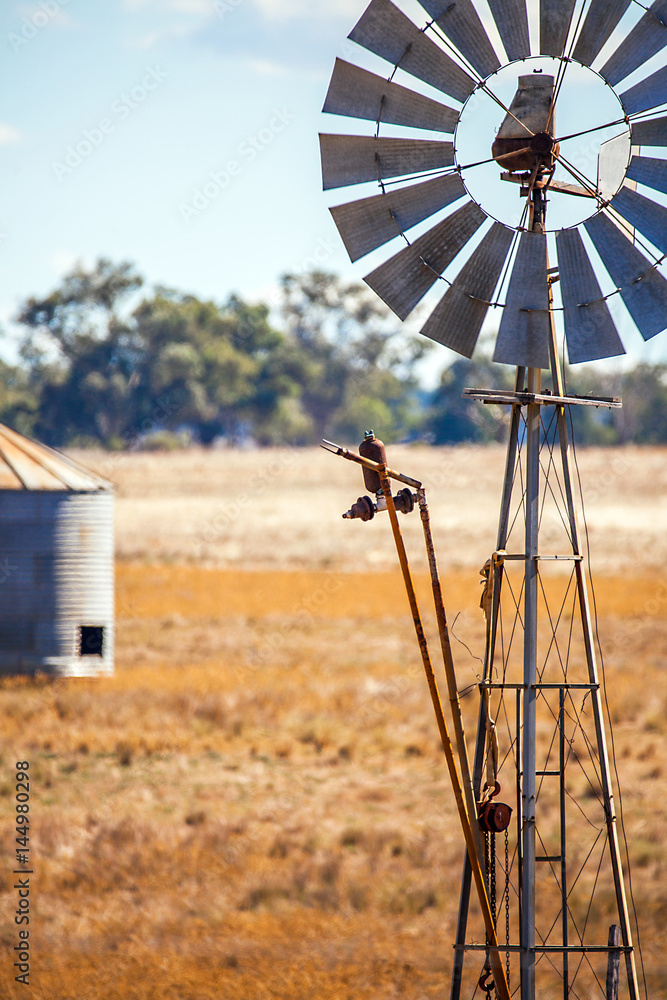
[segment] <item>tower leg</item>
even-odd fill
[[[577,593],[582,623],[584,644],[589,680],[593,686],[591,694],[600,768],[600,778],[603,794],[609,847],[623,946],[628,949],[625,954],[630,1000],[638,1000],[639,994],[636,968],[623,874],[606,738],[592,623],[583,563],[580,559],[575,565]],[[582,555],[580,541],[570,456],[569,436],[564,406],[558,406],[557,410],[558,432],[572,546],[574,554]],[[555,332],[552,313],[551,320],[552,335],[550,349],[554,389],[561,396],[564,392],[563,379],[557,353]]]
[[[526,427],[526,467],[525,548],[523,722],[522,745],[522,876],[521,899],[521,1000],[535,1000],[535,835],[536,783],[536,729],[537,615],[539,535],[539,459],[541,432],[540,403],[532,403],[527,406]],[[528,392],[539,393],[541,372],[536,369],[528,369]]]
[[[511,501],[516,467],[521,421],[521,407],[517,405],[512,410],[497,538],[497,551],[505,549],[509,530]],[[466,851],[462,874],[450,1000],[460,1000],[460,996],[465,955],[463,949],[466,938],[472,875],[470,860]],[[488,681],[491,675],[500,604],[501,565],[497,570],[498,574],[494,581],[492,611],[490,620],[487,624],[487,636],[483,680]],[[475,793],[479,798],[485,749],[487,705],[485,692],[481,692],[473,773],[473,786]],[[520,366],[516,372],[515,389],[522,390],[526,370]]]

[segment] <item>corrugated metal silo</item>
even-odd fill
[[[25,438],[0,424],[0,674],[45,672],[62,676],[92,676],[112,673],[114,652],[114,600],[113,485],[61,454]]]

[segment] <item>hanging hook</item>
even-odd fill
[[[485,969],[479,979],[479,988],[486,993],[488,998],[490,998],[492,993],[495,989],[495,984],[490,969]]]

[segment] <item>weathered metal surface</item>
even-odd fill
[[[564,322],[569,360],[571,364],[618,356],[625,352],[594,272],[579,232],[575,229],[565,229],[558,233],[556,239],[561,292],[564,310]]]
[[[509,61],[530,57],[530,44],[527,13],[525,0],[488,0],[489,6],[500,35],[508,57]]]
[[[497,139],[519,139],[527,144],[532,136],[545,130],[547,126],[554,89],[554,77],[546,74],[529,74],[519,76],[517,89],[510,105],[509,112],[505,117],[497,134]]]
[[[360,465],[367,469],[379,472],[381,468],[380,464],[365,458],[333,442],[324,439],[321,446],[324,450]],[[423,487],[421,482],[385,466],[386,471],[386,475],[390,478],[401,482],[416,489]]]
[[[663,117],[647,121],[634,122],[631,127],[632,141],[633,145],[667,146],[667,117]]]
[[[523,391],[501,390],[483,390],[471,388],[465,388],[461,396],[495,404],[526,405],[535,402],[548,406],[569,405],[579,405],[592,406],[598,408],[622,408],[622,401],[620,397],[613,397],[545,394]],[[562,555],[546,556],[542,555],[539,559],[559,559],[568,558],[581,559],[581,556],[566,556]],[[505,553],[502,559],[511,559],[522,560],[526,557],[522,554],[513,555]]]
[[[547,252],[546,235],[532,232],[524,232],[521,236],[517,254],[512,271],[494,354],[494,360],[500,363],[536,368],[545,368],[549,366],[549,345],[550,328],[547,274]]]
[[[626,113],[630,115],[656,107],[667,102],[667,67],[665,67],[618,96]]]
[[[440,29],[483,78],[500,69],[500,63],[476,10],[470,0],[419,0],[420,4],[436,22]]]
[[[62,490],[13,490],[0,490],[0,550],[7,571],[0,602],[0,674],[29,673],[38,670],[65,676],[84,676],[110,673],[113,669],[114,621],[113,596],[113,495],[110,490],[81,493]],[[102,655],[81,655],[81,626],[102,629]]]
[[[610,205],[619,215],[633,226],[663,253],[667,253],[667,208],[652,201],[627,187],[623,187],[612,200]]]
[[[363,199],[332,208],[331,212],[351,260],[355,261],[419,223],[466,194],[465,188],[458,174],[452,174],[369,198]]]
[[[19,490],[24,488],[23,484],[11,467],[4,461],[0,461],[0,490],[13,489]]]
[[[17,673],[41,670],[62,675],[93,675],[110,672],[113,667],[113,496],[111,484],[77,463],[0,425],[0,553],[4,577],[0,600],[0,673]],[[101,655],[80,656],[81,626],[92,626],[103,639]]]
[[[598,167],[597,188],[602,197],[607,200],[611,199],[622,185],[626,172],[631,154],[630,137],[629,133],[624,133],[602,143],[598,157]]]
[[[621,953],[621,928],[617,925],[612,925],[609,929],[608,944],[609,950],[607,969],[606,984],[606,1000],[618,1000],[619,996],[620,963]]]
[[[337,58],[323,111],[327,113],[448,133],[454,132],[459,117],[458,113],[449,107]]]
[[[602,261],[616,287],[620,289],[621,298],[645,341],[667,329],[667,280],[653,267],[651,263],[607,216],[601,213],[584,223],[586,230],[591,238]]]
[[[28,455],[15,442],[3,437],[0,441],[0,451],[4,462],[20,481],[23,487],[30,490],[61,490],[64,486],[59,479]]]
[[[6,426],[0,424],[0,468],[4,462],[20,480],[16,488],[90,490],[111,488],[112,484],[86,469],[81,465],[43,445],[32,441],[18,434]],[[6,482],[11,483],[11,474]]]
[[[475,87],[475,81],[389,0],[373,0],[350,34],[349,38],[407,72],[460,102],[464,102]]]
[[[485,214],[474,202],[468,202],[413,243],[365,277],[366,282],[401,319],[405,319],[476,231],[486,218]]]
[[[520,76],[516,92],[491,148],[492,155],[507,171],[532,170],[540,154],[548,156],[555,147],[548,133],[553,132],[554,124],[551,106],[554,92],[554,76],[530,74]]]
[[[592,0],[582,28],[573,51],[573,58],[586,66],[590,66],[610,36],[630,4],[631,0]]]
[[[499,951],[495,925],[484,879],[481,840],[477,827],[473,830],[473,822],[466,807],[464,790],[458,772],[452,745],[423,626],[407,556],[391,492],[391,487],[385,468],[381,466],[382,485],[400,565],[413,618],[414,626],[439,731],[456,803],[477,890],[487,938],[491,945],[489,960],[499,1000],[510,1000],[510,993],[503,963]],[[457,708],[455,703],[450,706],[454,713]],[[426,494],[422,494],[424,503]]]
[[[454,148],[452,142],[393,138],[379,138],[344,135],[322,134],[320,138],[323,184],[325,190],[377,180],[427,172],[454,165]]]
[[[556,57],[561,57],[564,53],[575,4],[575,0],[540,0],[540,53]]]
[[[511,230],[499,223],[495,223],[476,249],[421,330],[422,334],[468,358],[472,356],[482,325],[511,245],[513,234]]]
[[[661,159],[639,156],[633,156],[628,167],[627,174],[629,178],[663,193],[667,193],[667,162]]]
[[[613,87],[667,45],[667,0],[656,0],[625,38],[600,71],[605,80]]]
[[[579,197],[594,198],[595,194],[590,190],[579,185],[572,184],[567,182],[557,181],[551,180],[549,184],[549,192],[560,192]]]

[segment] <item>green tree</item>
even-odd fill
[[[8,364],[0,360],[0,421],[7,424],[18,432],[32,437],[38,416],[39,405],[40,401],[38,392],[31,383],[27,372],[21,367]]]
[[[663,364],[654,365],[640,364],[623,375],[621,393],[624,401],[622,410],[614,411],[615,421],[620,443],[626,443],[630,441],[648,444],[667,444],[667,365]]]
[[[440,384],[432,395],[425,419],[425,430],[435,444],[456,444],[464,442],[474,442],[485,443],[504,440],[507,432],[507,407],[488,405],[462,397],[463,388],[514,388],[514,379],[509,368],[494,363],[484,355],[474,360],[462,358],[455,361],[443,371]]]
[[[287,400],[298,398],[299,388],[282,351],[284,337],[270,326],[266,305],[249,305],[233,295],[224,306],[162,287],[146,298],[128,315],[121,312],[128,295],[141,287],[142,281],[129,264],[113,265],[102,259],[91,272],[78,268],[45,300],[29,299],[18,317],[26,329],[21,351],[31,386],[39,386],[39,409],[34,428],[41,438],[54,444],[93,439],[112,446],[131,445],[152,431],[189,427],[204,444],[221,434],[237,439],[247,426],[270,427],[274,419],[288,438],[294,424],[302,427],[296,412],[290,416]]]
[[[132,393],[135,376],[136,350],[132,329],[119,317],[119,308],[127,296],[141,287],[142,281],[130,263],[115,265],[102,258],[90,272],[78,266],[63,281],[61,286],[44,299],[29,298],[20,312],[19,321],[26,329],[20,352],[29,374],[32,386],[41,386],[38,416],[34,428],[39,437],[51,444],[60,444],[78,437],[108,441],[121,437],[132,409]]]
[[[282,280],[282,313],[287,339],[283,356],[293,376],[300,384],[302,409],[310,421],[314,441],[338,435],[355,443],[370,426],[388,442],[409,432],[417,421],[413,396],[415,387],[414,366],[428,348],[427,341],[399,334],[396,321],[373,293],[359,283],[346,283],[329,273],[315,271],[302,275],[285,275]]]

